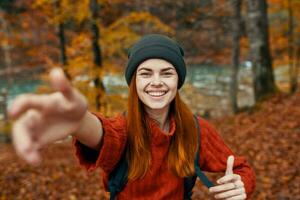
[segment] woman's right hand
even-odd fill
[[[47,144],[64,138],[80,129],[82,122],[87,114],[87,102],[83,95],[78,92],[75,88],[73,88],[61,69],[57,68],[50,71],[50,81],[53,88],[56,92],[51,94],[42,95],[28,94],[21,95],[16,98],[9,110],[9,113],[12,119],[16,120],[13,125],[12,136],[13,144],[18,155],[28,162],[34,165],[40,163],[41,159],[38,150]]]

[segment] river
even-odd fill
[[[230,71],[228,68],[205,65],[195,65],[187,67],[187,75],[185,84],[180,91],[182,97],[187,104],[192,108],[193,112],[201,114],[208,114],[213,117],[217,117],[230,114],[231,112],[229,91],[231,78],[230,77]],[[238,76],[239,87],[238,94],[238,103],[239,107],[252,106],[254,103],[254,95],[252,87],[252,73],[250,68],[245,66],[240,69]],[[18,95],[24,93],[34,92],[35,90],[42,82],[36,78],[32,78],[31,76],[22,76],[22,78],[18,77],[12,77],[12,83],[10,86],[8,93],[8,105],[10,105],[13,99]],[[104,77],[103,81],[107,94],[120,94],[127,95],[127,86],[123,75],[108,74]],[[281,76],[282,72],[287,70],[281,69],[274,71],[278,81],[279,80],[287,81]],[[6,79],[0,79],[0,91],[1,91],[8,86]],[[0,115],[4,112],[0,110]]]

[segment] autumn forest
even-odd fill
[[[298,152],[300,144],[300,94],[299,90],[300,56],[300,0],[129,0],[0,0],[0,199],[109,199],[109,194],[104,190],[99,171],[87,173],[79,167],[75,158],[70,138],[54,144],[42,150],[44,161],[39,167],[30,166],[17,156],[11,144],[11,130],[13,121],[8,117],[8,109],[15,97],[24,93],[35,93],[40,94],[53,92],[49,85],[48,72],[55,67],[60,67],[74,86],[86,97],[90,110],[102,113],[107,116],[113,116],[126,110],[128,94],[127,87],[123,75],[127,60],[129,48],[144,35],[151,33],[158,33],[167,35],[180,43],[184,50],[184,56],[187,66],[187,77],[184,87],[179,91],[183,99],[193,111],[210,121],[217,129],[226,143],[236,152],[246,157],[256,174],[256,190],[250,199],[261,200],[267,199],[281,200],[300,199],[300,157]],[[200,181],[194,186],[195,199],[212,199]],[[217,180],[220,175],[208,173],[212,180]]]

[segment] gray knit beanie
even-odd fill
[[[186,72],[186,67],[184,59],[183,60],[184,53],[183,49],[174,41],[168,37],[163,35],[157,34],[151,34],[145,36],[141,39],[129,50],[128,57],[129,58],[125,72],[125,76],[128,86],[130,83],[133,75],[139,65],[144,61],[151,58],[158,58],[163,59],[171,63],[175,68],[177,72],[179,78],[178,83],[178,90],[182,86],[185,80]]]

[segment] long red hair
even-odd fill
[[[126,152],[126,157],[129,164],[129,172],[128,179],[133,180],[143,177],[146,173],[150,166],[151,161],[150,140],[149,123],[144,108],[143,103],[139,100],[136,87],[135,74],[134,74],[131,82],[129,88],[128,106],[127,127],[128,138]],[[169,116],[171,115],[175,117],[176,128],[175,132],[170,141],[168,156],[168,167],[176,176],[183,177],[193,175],[195,171],[194,166],[194,161],[197,149],[197,132],[192,113],[188,107],[180,98],[178,91],[173,101],[171,102]]]

